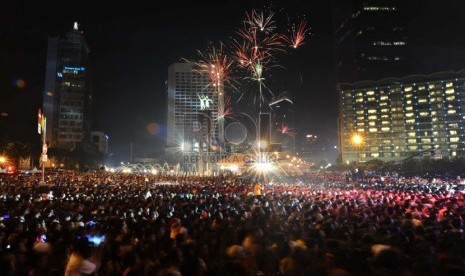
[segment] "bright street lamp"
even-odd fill
[[[352,143],[354,146],[356,150],[357,160],[357,164],[359,161],[359,150],[364,141],[363,136],[359,134],[354,134],[352,137]]]
[[[354,134],[352,137],[352,143],[357,146],[360,146],[358,145],[362,144],[363,140],[363,137],[362,136],[358,134]]]

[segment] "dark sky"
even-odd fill
[[[245,11],[269,5],[270,1],[201,1],[197,0],[183,1],[126,1],[122,4],[114,1],[23,1],[2,2],[0,12],[0,112],[6,112],[9,116],[0,116],[0,139],[7,140],[40,141],[34,129],[37,109],[41,104],[44,83],[47,40],[47,36],[62,36],[73,27],[73,21],[78,21],[90,48],[93,69],[94,89],[93,129],[105,131],[110,137],[110,150],[125,157],[129,155],[129,144],[133,141],[135,154],[145,151],[155,151],[163,148],[166,123],[165,84],[168,66],[182,58],[195,59],[197,50],[205,50],[208,44],[228,40],[239,26]],[[311,28],[311,33],[304,46],[294,52],[281,56],[277,61],[286,69],[279,69],[271,88],[278,90],[293,90],[297,102],[296,111],[297,125],[301,133],[311,132],[320,135],[328,146],[337,145],[337,101],[335,87],[334,54],[332,31],[331,6],[329,0],[291,0],[273,2],[278,18],[305,16]],[[465,64],[465,23],[462,15],[465,14],[465,2],[458,0],[430,0],[420,2],[419,10],[412,17],[414,51],[413,56],[419,74],[441,70],[458,69]],[[152,126],[149,132],[147,126]]]

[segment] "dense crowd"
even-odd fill
[[[40,175],[0,175],[0,275],[278,275],[465,275],[465,242],[464,238],[465,200],[465,188],[457,182],[436,182],[375,176],[354,182],[341,173],[313,173],[286,181],[260,185],[247,178],[204,178],[95,173],[78,173],[66,172],[47,176],[47,185],[39,185]]]

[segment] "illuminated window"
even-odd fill
[[[377,128],[369,128],[369,132],[377,132],[378,131]]]
[[[361,92],[359,92],[355,95],[358,97],[363,97],[363,93]]]
[[[407,100],[406,103],[407,104],[411,104],[413,102],[411,100]]]
[[[452,87],[453,85],[453,83],[452,82],[448,82],[447,84],[446,82],[446,87]]]
[[[363,114],[364,114],[364,110],[358,110],[357,109],[356,114],[360,114],[358,115]]]
[[[429,112],[420,112],[420,114],[419,112],[420,116],[428,116],[429,114]]]
[[[416,144],[417,140],[416,142],[416,139],[408,139],[408,143],[411,144]]]
[[[371,153],[371,157],[378,158],[379,157],[379,153]]]
[[[456,110],[452,109],[451,109],[446,112],[449,114],[455,114],[456,112]]]
[[[416,137],[416,133],[414,132],[409,132],[408,135],[408,137]]]
[[[390,128],[389,127],[383,127],[380,129],[384,132],[386,132],[390,131]]]
[[[345,93],[345,97],[349,97],[350,98],[352,96],[351,93]]]
[[[430,89],[434,89],[435,88],[435,84],[429,84],[428,87]]]
[[[449,128],[458,128],[458,126],[459,128],[458,123],[450,123],[449,126]]]
[[[371,120],[376,120],[377,118],[377,116],[375,115],[372,115],[368,116],[368,119]]]
[[[385,113],[389,112],[389,109],[388,108],[385,108],[381,109],[382,114],[383,113]]]
[[[431,98],[430,101],[432,103],[436,101],[436,99],[435,98]]]
[[[380,97],[380,99],[381,101],[386,100],[388,100],[388,96],[384,95]]]
[[[427,103],[428,100],[425,98],[421,98],[417,100],[419,101],[417,102],[422,103]]]
[[[438,131],[433,131],[433,136],[437,136],[438,135]]]
[[[362,8],[366,11],[396,11],[397,9],[396,7],[392,7],[378,6],[366,6]]]
[[[384,118],[389,118],[389,115],[388,114],[385,114],[381,115],[381,118],[386,119]]]
[[[356,97],[355,102],[363,102],[363,98],[357,98]]]
[[[371,114],[376,113],[376,109],[369,109],[368,112],[368,114]]]
[[[425,87],[423,84],[422,86],[418,86],[418,90],[424,90],[425,88]]]
[[[451,101],[455,100],[455,96],[448,96],[447,98],[446,96],[446,101]]]
[[[459,142],[459,137],[450,137],[450,142]]]
[[[380,101],[379,106],[386,106],[389,104],[386,102],[381,102]]]
[[[390,144],[393,142],[390,140],[383,140],[383,143],[386,144]]]
[[[453,94],[454,93],[454,89],[452,88],[447,89],[445,90],[445,94]]]
[[[452,154],[451,155],[455,157],[457,155],[456,152],[457,151],[452,151]]]
[[[408,146],[408,149],[411,150],[417,150],[418,148],[418,146]]]
[[[405,98],[411,98],[412,96],[412,94],[405,94]]]
[[[370,151],[373,152],[379,151],[379,147],[370,147]]]
[[[367,95],[369,96],[374,95],[374,91],[367,91],[366,94]]]
[[[439,120],[436,118],[432,118],[432,122],[437,122]]]
[[[413,107],[412,106],[409,106],[405,107],[405,110],[410,111],[414,110],[413,109]]]
[[[359,121],[363,121],[364,119],[364,118],[362,115],[361,117],[357,117],[358,122]]]
[[[414,113],[410,112],[411,113],[406,113],[405,115],[406,117],[410,117],[414,116]]]
[[[412,87],[405,87],[404,90],[406,92],[412,91]]]
[[[387,125],[391,122],[387,121],[382,121],[381,124],[383,125]]]
[[[376,126],[376,122],[371,121],[367,124],[370,126]]]
[[[427,138],[423,138],[421,139],[421,143],[427,144],[425,143],[431,143],[431,139]]]
[[[374,101],[377,99],[374,97],[369,97],[368,96],[367,101],[371,101],[369,102]]]
[[[406,123],[411,124],[415,123],[415,119],[410,119],[406,120]]]
[[[431,114],[433,116],[437,115],[437,112],[436,111],[432,111]]]
[[[401,46],[407,44],[403,41],[395,41],[392,43],[396,46]]]

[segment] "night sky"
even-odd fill
[[[110,151],[124,159],[129,156],[130,143],[133,142],[135,155],[140,155],[143,151],[154,152],[164,149],[166,129],[166,99],[165,84],[168,66],[182,58],[195,59],[197,50],[205,50],[209,43],[229,40],[239,26],[246,10],[268,6],[270,2],[256,1],[165,1],[162,6],[158,1],[128,1],[123,4],[113,1],[104,6],[98,1],[10,1],[3,3],[0,12],[0,113],[8,113],[0,117],[0,140],[18,140],[37,144],[40,139],[35,129],[37,110],[42,104],[48,36],[62,36],[72,28],[74,20],[79,23],[90,49],[94,84],[93,129],[105,131],[110,136]],[[301,133],[313,133],[319,135],[327,149],[337,144],[337,95],[335,89],[334,49],[331,5],[329,0],[273,1],[278,17],[296,18],[304,15],[311,29],[305,44],[296,51],[282,56],[277,61],[284,67],[278,69],[270,87],[274,90],[289,90],[293,92],[297,103],[295,107],[297,130]],[[412,14],[411,23],[412,60],[415,73],[465,69],[465,1],[455,0],[441,1],[437,0],[413,1],[419,3],[417,12]]]

